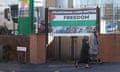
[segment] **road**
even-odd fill
[[[59,63],[61,62],[56,63],[50,62],[52,63],[48,62],[50,63],[40,64],[35,65],[31,64],[24,64],[10,63],[0,63],[0,72],[120,72],[120,63],[109,63],[99,64],[95,64],[91,65],[91,68],[86,69],[86,67],[85,69],[83,64],[82,64],[77,68],[75,68],[74,64],[70,63]]]

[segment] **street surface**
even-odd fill
[[[30,64],[24,64],[10,63],[0,63],[0,72],[120,72],[120,63],[109,63],[99,64],[95,64],[91,65],[91,68],[86,69],[82,63],[79,67],[80,68],[75,68],[74,64],[72,63],[57,62],[48,62],[48,63],[36,65]]]

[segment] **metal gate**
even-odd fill
[[[47,7],[45,10],[45,21],[46,31],[45,29],[46,33],[46,37],[47,51],[47,58],[49,59],[64,60],[71,60],[78,59],[80,55],[81,46],[82,42],[82,39],[84,35],[81,35],[79,36],[80,35],[74,36],[74,34],[70,36],[54,36],[54,37],[53,41],[49,44],[48,45],[48,40],[49,40],[48,36],[54,34],[50,31],[49,24],[49,20],[48,22],[49,18],[48,11],[49,11]],[[97,6],[96,11],[96,29],[99,33],[99,9]],[[82,9],[85,10],[90,10],[88,9]]]
[[[63,59],[68,60],[72,60],[76,58],[79,58],[81,46],[82,41],[81,43],[82,39],[81,41],[82,37],[55,37],[53,41],[48,47],[48,55],[47,53],[48,57],[48,58],[52,59],[50,58],[55,59],[60,59],[65,60]]]

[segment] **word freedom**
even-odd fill
[[[87,16],[64,16],[65,21],[66,20],[77,19],[89,19],[89,15],[85,15]]]

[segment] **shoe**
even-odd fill
[[[90,68],[89,64],[87,64],[86,63],[85,68]]]

